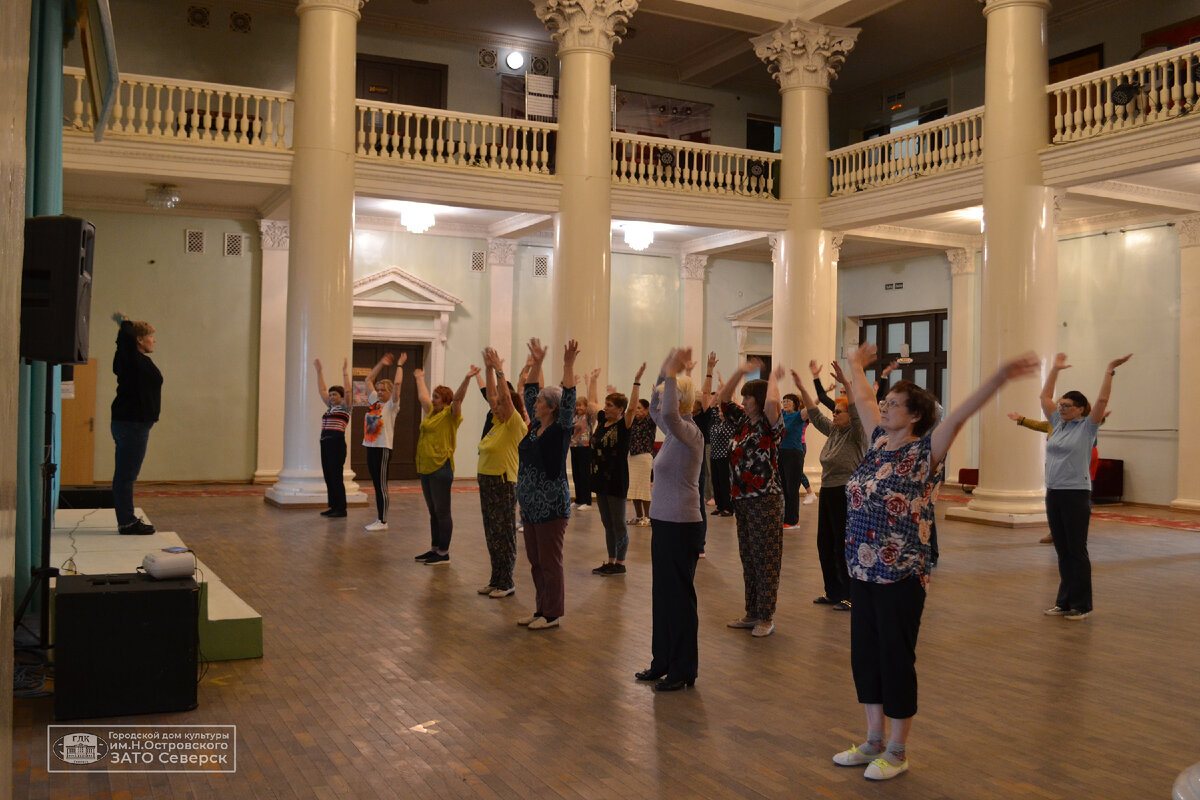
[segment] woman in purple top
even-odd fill
[[[851,585],[851,665],[859,702],[864,705],[868,731],[865,743],[836,754],[832,760],[840,766],[868,765],[864,777],[875,780],[889,779],[907,771],[906,742],[917,707],[915,649],[932,559],[931,537],[934,507],[942,472],[938,469],[959,430],[1006,381],[1034,373],[1041,364],[1032,352],[1004,363],[989,379],[937,424],[936,401],[931,394],[910,381],[900,381],[878,402],[864,369],[876,359],[876,346],[865,342],[849,357],[853,399],[863,429],[872,445],[845,486],[848,506],[845,554]],[[890,722],[890,737],[884,747],[885,715]]]
[[[698,557],[703,548],[704,530],[699,491],[699,477],[704,448],[703,435],[691,416],[695,402],[694,383],[683,373],[691,356],[691,349],[672,349],[660,370],[649,414],[665,437],[657,458],[657,479],[653,484],[651,528],[653,629],[652,634],[652,661],[649,668],[635,675],[638,680],[655,682],[655,691],[675,691],[694,684],[698,668],[698,618],[694,579]]]

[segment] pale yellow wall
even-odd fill
[[[118,310],[156,326],[157,345],[153,358],[164,377],[160,422],[154,426],[139,480],[246,480],[254,473],[257,432],[257,391],[261,256],[254,222],[144,213],[130,213],[68,208],[65,213],[90,220],[96,228],[90,355],[98,360],[94,477],[98,481],[109,482],[114,464],[109,413],[117,382],[110,368],[115,347],[116,326],[109,317]],[[221,255],[224,232],[248,234],[247,245],[241,258]],[[184,253],[185,229],[204,230],[206,237],[205,255]]]

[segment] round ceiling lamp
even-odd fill
[[[505,64],[510,70],[517,71],[521,69],[524,65],[525,61],[524,55],[518,51],[512,51],[505,57]]]

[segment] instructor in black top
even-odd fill
[[[156,529],[134,514],[133,489],[146,452],[150,429],[159,418],[162,376],[150,357],[155,345],[155,329],[147,322],[130,320],[118,311],[112,318],[120,325],[112,369],[117,378],[116,396],[111,406],[111,431],[115,444],[115,458],[112,488],[119,533],[125,535],[146,535],[154,533]]]

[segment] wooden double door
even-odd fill
[[[421,412],[411,371],[424,367],[425,348],[421,344],[389,342],[354,342],[351,375],[353,386],[349,391],[353,401],[350,437],[350,464],[360,482],[369,483],[370,479],[367,464],[367,449],[363,445],[363,422],[367,406],[365,381],[371,370],[385,354],[392,353],[398,358],[403,354],[407,355],[402,382],[397,387],[399,394],[399,407],[395,421],[393,444],[388,474],[389,480],[410,480],[416,478],[415,451]],[[383,369],[377,379],[395,380],[395,365]]]

